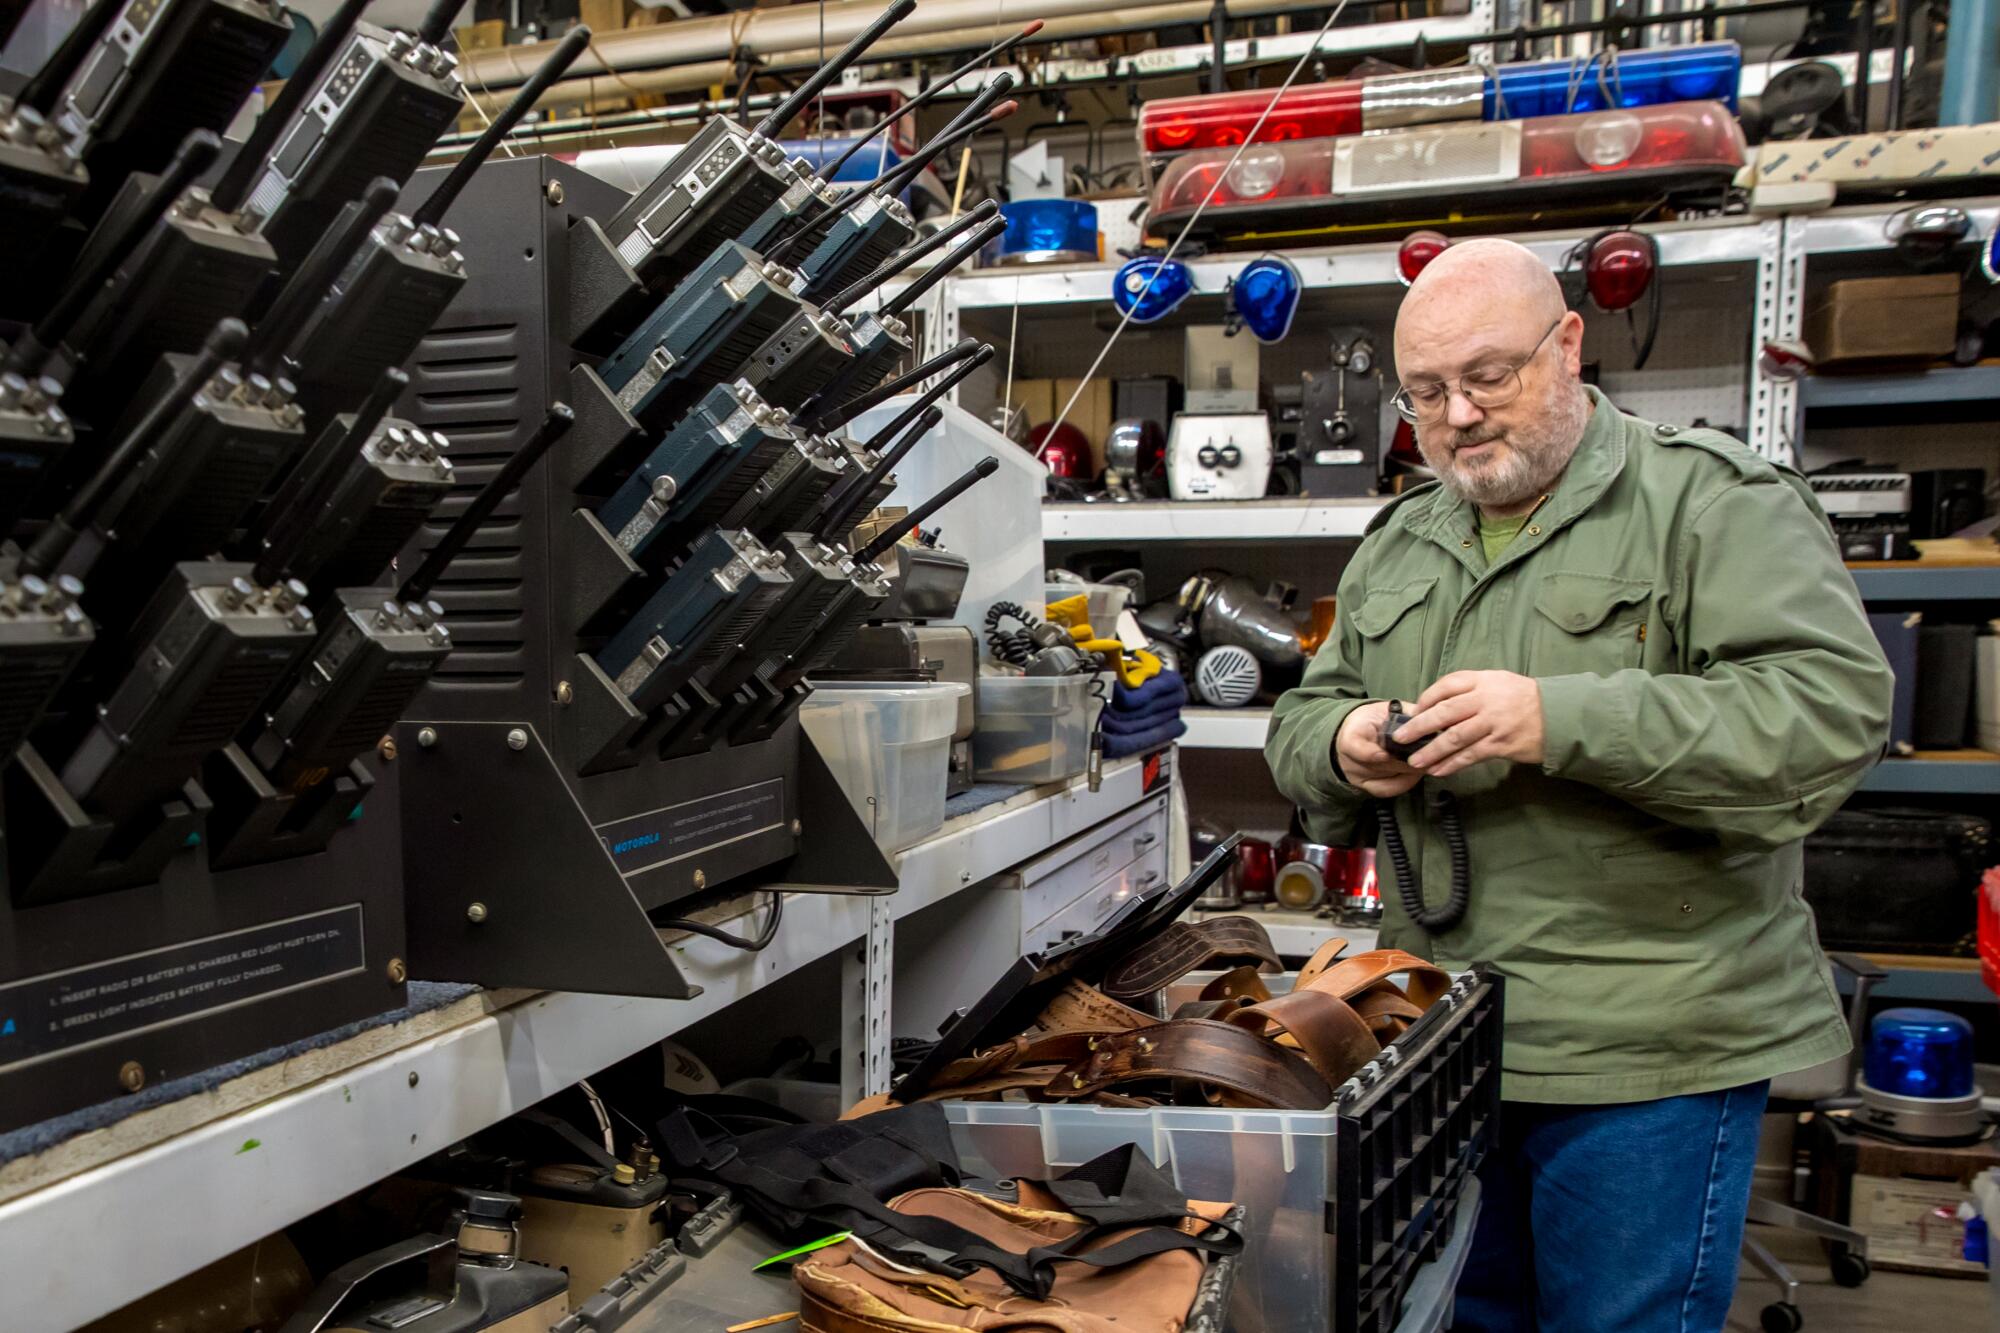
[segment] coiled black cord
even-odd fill
[[[1454,793],[1440,788],[1425,789],[1447,849],[1450,866],[1450,889],[1445,905],[1433,910],[1427,906],[1395,815],[1393,801],[1376,802],[1377,820],[1397,884],[1400,901],[1411,920],[1430,935],[1456,928],[1469,907],[1470,885],[1469,851]],[[1378,742],[1392,755],[1406,760],[1430,738],[1406,744],[1393,738],[1407,718],[1400,701],[1392,700]]]
[[[997,601],[990,606],[985,619],[985,634],[990,651],[997,661],[1024,668],[1038,649],[1031,632],[1039,623],[1023,606],[1009,601]],[[1000,626],[1003,621],[1010,618],[1019,622],[1022,628],[1015,630],[1003,630]]]
[[[1432,806],[1448,851],[1451,870],[1450,891],[1446,903],[1435,910],[1427,906],[1390,802],[1377,803],[1378,822],[1397,884],[1400,901],[1411,920],[1430,935],[1455,928],[1462,920],[1469,906],[1470,884],[1468,847],[1453,795],[1442,790],[1431,795]]]
[[[760,952],[766,949],[775,939],[783,914],[785,895],[781,890],[771,893],[771,905],[767,919],[758,936],[753,939],[727,932],[716,927],[687,918],[661,918],[654,923],[657,929],[683,931],[711,939],[745,952]]]

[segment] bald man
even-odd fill
[[[1801,886],[1801,840],[1851,793],[1885,746],[1892,680],[1823,516],[1802,480],[1719,433],[1640,421],[1580,380],[1584,325],[1545,266],[1524,248],[1490,238],[1452,245],[1409,288],[1395,326],[1396,400],[1436,478],[1385,505],[1341,578],[1336,633],[1276,708],[1265,751],[1275,777],[1319,841],[1350,846],[1393,816],[1417,882],[1403,885],[1383,857],[1384,940],[1457,970],[1484,961],[1506,979],[1501,1125],[1482,1175],[1486,1192],[1455,1329],[1691,1333],[1719,1329],[1728,1312],[1767,1080],[1843,1055],[1850,1040]],[[1441,830],[1456,820],[1470,853],[1467,907],[1453,922],[1450,849]],[[1411,715],[1393,738],[1407,759],[1382,744],[1390,699]]]

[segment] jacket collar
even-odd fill
[[[1589,510],[1623,471],[1627,455],[1625,417],[1595,386],[1585,386],[1594,406],[1580,443],[1550,497],[1535,519],[1541,533],[1524,532],[1512,542],[1496,564],[1510,563]],[[1476,512],[1471,503],[1439,483],[1422,506],[1413,505],[1403,526],[1445,548],[1478,574],[1484,573],[1464,539],[1477,533]]]

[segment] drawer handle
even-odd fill
[[[1134,892],[1141,892],[1160,882],[1163,876],[1159,871],[1149,871],[1136,881],[1134,887]]]
[[[1138,835],[1132,840],[1135,850],[1142,851],[1152,846],[1159,840],[1159,836],[1156,832],[1148,831]]]

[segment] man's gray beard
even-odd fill
[[[1514,505],[1547,492],[1566,467],[1581,440],[1594,404],[1579,384],[1569,393],[1561,396],[1555,409],[1543,419],[1516,429],[1508,438],[1509,456],[1497,464],[1465,466],[1454,463],[1453,447],[1495,438],[1476,427],[1468,432],[1450,431],[1443,440],[1418,441],[1421,454],[1448,490],[1479,506],[1497,507]]]

